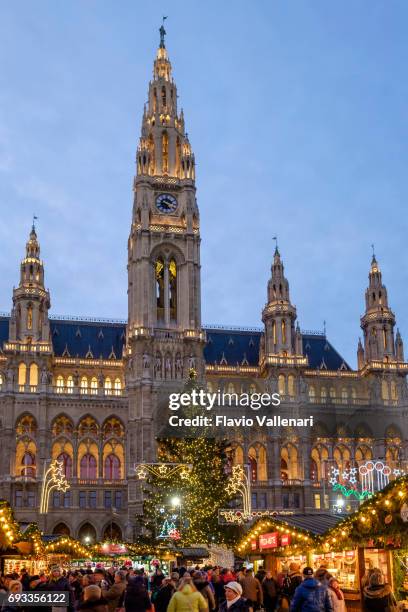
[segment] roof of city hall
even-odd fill
[[[126,339],[126,324],[125,320],[95,319],[80,317],[64,317],[50,316],[51,337],[55,356],[62,357],[100,359],[121,359]],[[247,366],[256,368],[259,364],[259,350],[262,328],[245,328],[229,326],[203,325],[207,340],[204,350],[204,357],[207,365],[240,367]],[[336,371],[351,369],[327,338],[325,332],[314,332],[302,332],[303,353],[308,359],[308,367],[312,369]],[[9,315],[0,315],[0,347],[8,340],[9,328]]]

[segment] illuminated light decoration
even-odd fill
[[[272,518],[278,516],[291,516],[295,513],[292,511],[279,511],[269,510],[259,511],[261,510],[253,511],[248,515],[244,515],[243,510],[235,509],[223,509],[219,511],[219,520],[220,524],[226,523],[231,524],[241,525],[247,522],[263,518]]]
[[[149,473],[157,477],[168,478],[178,473],[183,480],[188,479],[192,469],[192,465],[183,463],[142,463],[144,464],[139,464],[134,468],[136,475],[139,480],[146,480]]]
[[[44,474],[41,493],[40,510],[38,511],[42,514],[46,514],[48,511],[50,494],[53,489],[64,493],[71,487],[67,480],[64,473],[64,463],[55,459],[51,463],[48,469],[44,465]]]
[[[404,470],[397,468],[392,468],[382,461],[368,460],[359,466],[345,469],[340,473],[339,467],[331,466],[329,477],[329,482],[332,486],[334,491],[340,492],[347,498],[353,497],[361,502],[367,500],[377,492],[385,488],[390,483],[390,476],[397,478],[404,474]],[[359,482],[358,474],[361,482]]]
[[[237,465],[232,467],[232,474],[227,484],[226,491],[231,496],[237,493],[241,493],[243,504],[243,508],[241,516],[243,521],[248,521],[251,517],[252,510],[251,499],[251,487],[250,480],[248,477],[248,466],[246,466],[246,471],[242,465]]]

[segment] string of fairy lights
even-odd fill
[[[91,556],[89,548],[85,547],[78,541],[66,536],[61,536],[52,542],[47,543],[43,542],[41,532],[37,524],[31,523],[26,530],[22,532],[19,524],[15,521],[12,509],[7,502],[0,502],[0,534],[1,546],[4,548],[10,548],[21,542],[28,542],[32,544],[34,552],[37,556],[54,553],[64,553],[68,554],[73,558],[90,558]]]
[[[273,548],[274,552],[284,552],[288,554],[318,550],[325,552],[342,550],[370,542],[380,547],[408,545],[408,476],[403,476],[393,481],[382,490],[371,497],[361,505],[358,511],[344,518],[321,535],[317,535],[304,529],[296,528],[281,520],[260,520],[247,533],[235,549],[240,555],[247,554],[254,540],[269,530],[273,529],[277,532],[291,537],[291,542],[286,546],[278,546]]]

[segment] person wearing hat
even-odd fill
[[[243,590],[241,584],[235,581],[229,581],[225,586],[225,595],[226,599],[221,603],[219,608],[219,612],[249,612],[249,606],[246,600],[242,596]]]
[[[313,570],[310,566],[303,569],[303,582],[297,587],[290,605],[290,612],[333,612],[333,608],[327,587],[323,586],[314,576]]]

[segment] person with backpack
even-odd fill
[[[314,576],[313,570],[310,566],[303,569],[303,582],[297,587],[290,604],[290,612],[333,612],[333,608],[327,587],[323,586]]]

